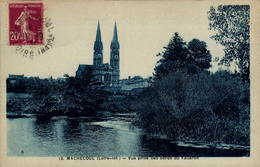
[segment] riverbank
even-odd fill
[[[45,112],[38,112],[42,111],[37,107],[45,104],[40,101],[35,102],[31,95],[25,94],[20,95],[14,94],[10,94],[8,103],[8,111],[6,116],[10,119],[23,118],[32,118],[37,117],[43,119],[52,119],[54,116],[56,120],[62,117],[66,117],[80,119],[84,119],[89,122],[98,121],[95,126],[100,126],[100,123],[104,122],[108,120],[112,117],[116,117],[123,121],[128,122],[134,123],[138,118],[135,112],[130,112],[129,105],[126,104],[127,100],[121,101],[124,98],[111,96],[107,100],[103,101],[99,111],[95,110],[95,112],[89,112],[90,110],[86,112],[63,112],[62,106],[67,105],[61,101],[60,96],[50,96],[47,100],[48,104],[49,104],[49,99],[55,99],[56,101],[53,105],[45,105]],[[220,152],[224,150],[236,150],[239,152],[243,152],[243,156],[249,156],[250,146],[245,146],[237,144],[229,144],[221,142],[217,142],[212,139],[207,141],[201,140],[200,141],[194,140],[188,140],[184,138],[175,138],[171,136],[169,138],[165,135],[156,135],[152,132],[145,132],[143,129],[144,136],[153,140],[164,140],[173,145],[177,147],[199,149],[208,150]],[[69,104],[75,106],[77,103],[74,102]],[[157,132],[163,132],[158,129]],[[53,110],[50,112],[46,109]],[[123,114],[122,111],[126,111]],[[191,118],[195,118],[193,115]],[[172,120],[170,124],[173,124]],[[148,116],[144,118],[149,118]],[[169,126],[165,126],[166,128]],[[60,107],[62,108],[55,108]]]
[[[250,146],[239,145],[233,144],[217,143],[211,142],[211,143],[195,141],[175,141],[171,139],[161,135],[155,135],[147,133],[146,132],[146,136],[150,138],[160,139],[167,140],[168,140],[173,144],[179,147],[199,148],[204,149],[221,150],[235,150],[247,152],[248,157],[249,156],[250,150]]]
[[[8,119],[20,119],[18,118],[27,119],[34,118],[46,120],[72,119],[80,123],[83,119],[85,123],[86,122],[94,122],[90,124],[97,126],[107,128],[117,129],[122,130],[122,129],[127,130],[130,125],[136,129],[136,128],[142,131],[142,135],[147,139],[145,140],[156,141],[160,141],[172,145],[172,147],[176,147],[186,149],[196,149],[207,152],[211,152],[211,154],[216,154],[214,155],[218,156],[222,154],[228,154],[228,152],[235,152],[240,153],[237,155],[244,156],[249,156],[250,154],[250,146],[246,146],[230,144],[218,143],[211,143],[191,141],[175,141],[162,135],[154,135],[150,133],[148,133],[137,127],[132,124],[133,123],[136,116],[136,114],[134,113],[118,113],[112,114],[105,116],[94,117],[80,116],[76,117],[66,116],[56,116],[46,117],[46,115],[32,114],[25,114],[17,115],[13,114],[13,115],[9,113],[7,116]],[[123,128],[121,127],[119,126],[123,126]],[[120,123],[117,122],[119,121]]]
[[[67,117],[82,118],[87,118],[87,121],[107,121],[110,117],[115,116],[125,121],[126,117],[130,118],[133,123],[138,117],[135,112],[129,112],[130,110],[126,107],[128,107],[125,100],[123,104],[121,100],[123,97],[117,98],[113,98],[117,100],[114,100],[111,98],[107,101],[103,103],[102,107],[99,109],[103,109],[103,110],[92,112],[74,112],[76,113],[70,112],[38,112],[31,110],[37,108],[35,101],[30,94],[9,94],[8,99],[8,111],[6,117],[10,119],[39,117],[43,119],[49,119],[53,117]],[[166,140],[179,147],[194,148],[210,150],[236,150],[246,152],[245,155],[249,155],[250,146],[245,146],[237,144],[230,144],[218,142],[212,140],[207,142],[202,140],[200,141],[183,139],[179,138],[174,139],[165,135],[155,135],[151,132],[144,132],[148,138]],[[57,111],[52,108],[52,106],[47,106],[45,107],[50,108],[54,111]],[[64,103],[57,101],[58,104],[65,105]],[[128,111],[123,113],[119,111]],[[39,103],[40,106],[43,103]],[[59,105],[54,105],[55,106]]]

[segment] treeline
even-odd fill
[[[65,79],[54,79],[24,78],[23,81],[27,81],[27,84],[23,92],[29,93],[27,94],[31,95],[25,98],[14,97],[8,98],[7,109],[8,112],[21,113],[29,113],[41,115],[55,116],[56,115],[83,116],[94,116],[98,114],[103,113],[110,110],[116,112],[121,104],[117,102],[117,99],[111,100],[113,96],[112,93],[103,90],[93,89],[93,76],[87,75],[83,78],[79,78],[71,77],[65,74]],[[19,89],[21,81],[17,83]]]
[[[234,73],[227,71],[220,70],[214,73],[209,72],[211,60],[211,55],[205,42],[195,39],[187,43],[180,37],[176,32],[168,45],[162,53],[158,54],[161,58],[158,62],[155,68],[154,79],[152,85],[148,88],[138,97],[131,103],[138,115],[137,124],[151,134],[162,135],[175,140],[214,143],[223,143],[249,145],[250,108],[249,81],[243,79],[239,73]]]
[[[47,79],[41,79],[38,77],[28,77],[20,76],[22,77],[13,78],[9,76],[6,81],[7,88],[7,92],[20,93],[28,93],[28,91],[33,85],[40,84],[40,82],[46,82],[49,80]],[[61,80],[57,80],[57,82],[61,82]],[[50,80],[52,79],[51,77]]]

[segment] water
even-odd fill
[[[109,117],[107,120],[95,120],[88,118],[80,118],[56,117],[49,119],[38,118],[34,117],[30,118],[25,118],[7,119],[8,131],[7,137],[8,143],[8,156],[35,156],[39,157],[54,156],[83,156],[92,157],[137,156],[148,157],[155,156],[159,157],[188,156],[242,156],[248,154],[240,151],[225,151],[207,150],[192,148],[178,147],[167,140],[150,138],[145,135],[141,130],[132,126],[130,122],[131,119],[121,116]]]

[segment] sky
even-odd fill
[[[166,1],[162,2],[156,1],[143,2],[135,1],[105,1],[99,2],[74,0],[76,1],[66,1],[62,3],[58,1],[54,2],[48,1],[44,4],[44,16],[50,18],[54,26],[53,33],[55,40],[55,46],[43,54],[32,58],[24,57],[15,51],[18,46],[9,46],[4,48],[3,65],[5,75],[12,74],[23,74],[27,76],[54,77],[62,77],[65,73],[74,76],[79,64],[93,64],[93,48],[96,35],[97,22],[100,21],[102,39],[104,50],[104,63],[109,62],[110,50],[110,44],[112,39],[114,24],[115,20],[117,23],[118,34],[120,45],[120,78],[122,79],[131,76],[139,75],[145,77],[151,76],[154,68],[158,59],[157,54],[162,51],[164,46],[166,46],[175,32],[178,32],[183,39],[188,42],[194,38],[196,38],[206,42],[212,55],[212,59],[223,56],[223,47],[209,37],[215,33],[209,30],[207,12],[212,4],[199,1],[195,1],[192,5],[188,2],[174,2]],[[213,63],[211,71],[216,71],[219,67],[217,63]]]

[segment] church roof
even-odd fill
[[[88,69],[92,68],[93,65],[84,64],[80,64],[78,68],[78,70],[82,71],[86,71],[84,70]]]
[[[107,63],[97,66],[93,66],[91,67],[95,70],[100,70],[109,71],[113,70],[113,69],[109,63]]]
[[[100,69],[109,70],[113,69],[109,63],[106,63],[99,66],[95,66],[86,64],[80,64],[78,68],[79,71],[84,71],[90,69]]]

